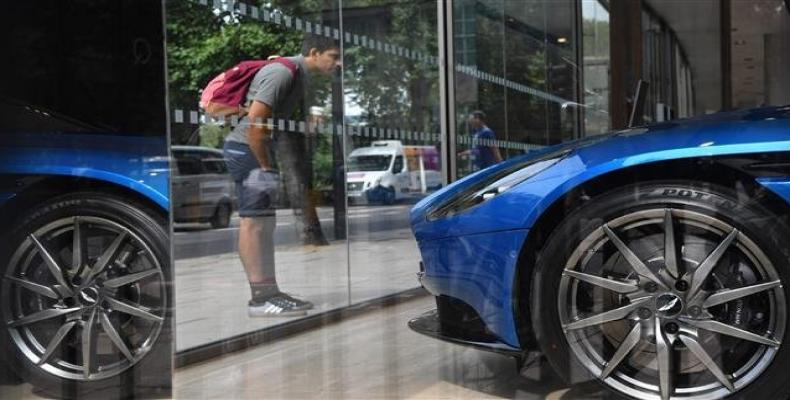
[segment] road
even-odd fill
[[[176,259],[192,258],[237,251],[237,243],[239,219],[235,214],[232,218],[230,227],[222,229],[210,229],[209,224],[176,224],[174,228],[174,252]],[[369,239],[372,234],[386,234],[387,231],[409,229],[408,213],[413,204],[397,204],[389,206],[350,206],[348,210],[348,236],[352,241],[355,237]],[[277,210],[277,227],[275,231],[275,245],[281,246],[293,244],[299,244],[299,233],[296,227],[294,215],[291,210]],[[318,212],[321,225],[326,237],[331,240],[334,236],[334,224],[333,207],[319,207]]]

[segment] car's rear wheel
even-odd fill
[[[386,205],[393,205],[396,201],[396,192],[394,187],[386,187],[384,191],[383,203]]]
[[[551,235],[538,261],[533,279],[531,312],[538,342],[557,371],[571,382],[592,377],[617,394],[639,399],[716,399],[730,396],[738,398],[787,398],[790,388],[784,372],[790,367],[790,352],[784,342],[788,341],[787,294],[783,284],[790,281],[790,257],[781,239],[790,237],[784,221],[753,200],[714,186],[675,183],[631,187],[598,197],[570,215]]]
[[[167,324],[170,299],[168,286],[169,274],[168,238],[164,222],[133,202],[98,193],[76,193],[54,199],[33,210],[14,225],[0,265],[0,307],[2,318],[0,329],[0,345],[21,377],[47,392],[60,396],[72,397],[105,387],[107,380],[131,373],[131,367],[141,364],[151,352],[170,352],[170,345],[159,345],[160,334]],[[131,388],[115,388],[116,393]]]
[[[222,203],[217,206],[214,214],[210,220],[211,228],[216,229],[226,228],[230,225],[231,215],[232,213],[230,205],[226,203]]]

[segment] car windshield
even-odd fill
[[[348,171],[352,172],[365,171],[385,171],[389,169],[390,163],[393,155],[365,155],[363,156],[350,156],[348,164]]]

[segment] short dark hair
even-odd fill
[[[486,113],[481,110],[475,110],[471,112],[470,115],[484,122],[486,121]]]
[[[304,36],[302,44],[302,56],[308,56],[311,49],[315,48],[318,52],[322,53],[328,50],[335,49],[339,49],[339,45],[337,41],[332,38],[323,35],[306,33]]]

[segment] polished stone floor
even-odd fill
[[[523,399],[581,399],[602,398],[597,386],[587,383],[568,389],[551,370],[549,366],[538,361],[519,375],[511,358],[437,341],[410,331],[406,325],[410,318],[434,307],[431,297],[421,297],[398,305],[387,307],[270,344],[178,370],[175,376],[175,397],[186,399],[216,399],[221,398],[258,399],[458,399],[518,398]]]
[[[568,388],[536,354],[534,362],[520,374],[516,372],[515,361],[508,357],[441,342],[413,332],[405,325],[410,318],[435,307],[430,296],[419,296],[396,305],[384,307],[277,341],[176,370],[173,395],[175,399],[486,399],[500,398],[529,399],[608,399],[594,383],[587,382]],[[0,399],[40,399],[29,385],[0,386]]]

